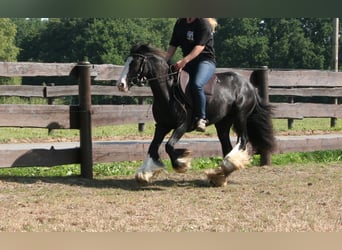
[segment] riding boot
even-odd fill
[[[206,120],[204,119],[199,119],[197,122],[196,131],[203,132],[205,132],[206,126]]]

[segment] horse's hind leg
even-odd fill
[[[187,171],[190,168],[191,164],[191,156],[190,158],[191,153],[192,152],[185,148],[179,149],[175,149],[174,147],[175,145],[185,133],[186,131],[186,124],[184,124],[179,127],[175,129],[165,147],[166,151],[168,154],[170,158],[172,166],[175,171],[179,173],[183,173]]]
[[[244,112],[240,110],[236,116],[236,118],[234,122],[234,128],[237,134],[238,138],[237,143],[234,147],[224,158],[222,166],[223,170],[227,172],[225,173],[230,173],[235,170],[244,168],[247,163],[248,165],[250,158],[250,156],[248,152],[247,145],[248,141],[247,126],[247,117],[246,112]]]
[[[161,144],[167,133],[169,133],[171,129],[163,127],[157,124],[155,130],[153,139],[149,147],[148,154],[144,162],[143,163],[137,171],[135,177],[136,181],[140,183],[146,183],[150,182],[151,177],[152,177],[158,173],[162,170],[166,168],[165,167],[160,159],[160,157],[158,151]]]
[[[216,132],[221,144],[221,146],[223,157],[227,155],[232,149],[233,148],[231,144],[230,137],[230,129],[232,125],[232,121],[231,121],[228,119],[224,119],[219,122],[215,124]]]
[[[223,157],[225,157],[232,149],[233,148],[231,144],[230,137],[230,129],[232,125],[232,121],[233,120],[228,117],[215,124],[216,132],[217,130],[217,135],[220,141],[222,150]],[[227,183],[229,174],[234,171],[233,168],[230,173],[226,170],[224,171],[223,163],[222,162],[222,166],[215,169],[215,170],[211,169],[206,171],[207,177],[209,181],[209,183],[215,186],[225,186]]]
[[[232,148],[229,138],[229,130],[227,128],[227,122],[225,126],[221,123],[215,124],[221,144],[224,158],[220,167],[214,170],[210,170],[206,172],[209,181],[212,185],[217,186],[223,186],[227,184],[228,176],[236,170],[244,168],[249,161],[250,157],[247,150],[248,137],[247,134],[247,121],[240,111],[234,118],[234,127],[237,134],[238,138],[237,144]],[[228,125],[231,126],[231,121]]]

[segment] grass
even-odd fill
[[[79,130],[72,130],[58,129],[54,130],[49,134],[47,129],[35,128],[0,128],[0,143],[8,143],[22,141],[53,140],[79,140]],[[330,128],[330,119],[316,118],[308,118],[301,120],[295,120],[293,129],[289,130],[287,128],[287,119],[277,119],[273,120],[273,123],[276,133],[299,133],[317,131],[329,133],[336,132],[342,132],[342,119],[338,120],[336,125],[334,128]],[[93,128],[92,135],[95,140],[100,140],[104,138],[123,137],[131,138],[132,137],[149,137],[153,136],[154,130],[154,122],[145,123],[145,129],[142,133],[138,131],[138,124],[130,124],[111,126],[105,126]],[[216,132],[214,126],[209,126],[204,134],[197,132],[192,132],[184,136],[201,136],[216,137]]]
[[[288,131],[287,124],[287,119],[274,119],[273,121],[273,125],[277,133],[286,132],[295,132],[316,131],[320,131],[329,132],[342,131],[342,119],[338,119],[335,127],[333,128],[330,127],[330,119],[324,118],[304,118],[306,119],[298,120],[294,120],[293,127],[293,129],[289,130]]]
[[[49,134],[47,129],[29,128],[0,128],[0,142],[5,143],[55,141],[70,141],[79,139],[79,130],[54,130]],[[317,163],[338,162],[342,162],[342,148],[341,150],[312,152],[300,153],[302,152],[283,154],[277,154],[272,156],[272,164],[276,166],[281,166],[291,164],[304,164]],[[94,140],[133,138],[151,138],[154,131],[154,123],[146,123],[144,133],[139,132],[137,124],[98,127],[93,129],[92,134]],[[342,119],[338,120],[337,124],[335,128],[330,128],[330,119],[311,119],[295,120],[293,130],[287,130],[287,120],[278,120],[273,120],[275,130],[277,134],[288,133],[300,134],[304,131],[319,131],[327,133],[342,131]],[[80,174],[79,164],[71,165],[52,167],[40,167],[10,168],[0,169],[0,176],[72,176]],[[93,170],[95,176],[109,176],[132,175],[141,164],[141,160],[131,162],[119,162],[95,164]],[[208,168],[208,166],[218,166],[222,158],[218,157],[206,158],[193,159],[192,165],[194,170],[200,170]],[[214,126],[209,126],[205,134],[194,132],[187,134],[188,137],[196,137],[200,136],[215,137],[216,134]],[[250,166],[258,165],[259,160],[259,156],[254,156]],[[170,161],[167,159],[163,160],[169,170],[171,168]]]
[[[336,150],[332,151],[302,152],[295,153],[277,154],[272,156],[272,166],[301,165],[307,165],[315,163],[342,163],[342,150]],[[0,176],[34,177],[51,177],[74,176],[80,175],[80,169],[79,164],[70,164],[72,165],[67,165],[52,167],[36,167],[14,168],[6,168],[0,169]],[[93,165],[93,172],[95,177],[120,176],[124,176],[133,175],[138,167],[142,164],[142,161],[123,161],[125,162],[102,163]],[[198,171],[219,166],[222,157],[211,157],[209,158],[195,158],[192,162],[192,171]],[[250,166],[255,166],[259,164],[259,156],[257,155],[252,158]],[[169,171],[172,171],[171,162],[165,158],[164,163]]]
[[[212,188],[204,181],[202,171],[192,171],[182,174],[171,173],[163,174],[149,186],[139,186],[131,176],[105,177],[88,180],[71,177],[0,177],[2,221],[0,227],[0,232],[150,232],[338,232],[342,230],[341,204],[342,191],[341,180],[341,164],[302,164],[278,167],[251,167],[246,171],[238,171],[231,175],[227,187]]]
[[[248,171],[236,171],[230,176],[228,186],[220,188],[210,188],[202,170],[220,165],[221,157],[201,158],[192,159],[193,170],[183,174],[178,174],[172,171],[162,174],[148,186],[139,186],[135,181],[133,176],[142,161],[120,162],[95,164],[93,170],[95,178],[91,180],[79,178],[80,168],[78,164],[52,167],[0,168],[0,193],[2,221],[0,227],[0,232],[337,232],[342,230],[341,201],[342,194],[341,180],[342,150],[308,153],[277,154],[272,156],[273,167],[256,167],[259,161],[258,156],[254,156]],[[56,130],[50,134],[44,129],[0,128],[0,138],[6,142],[28,142],[46,140],[77,140],[79,135],[77,130]],[[150,138],[155,127],[151,123],[146,125],[144,134],[139,133],[136,125],[93,128],[93,137],[98,140],[112,138]],[[296,121],[294,130],[288,131],[286,121],[275,121],[276,133],[301,133],[308,128],[329,133],[336,131],[329,128],[329,121],[306,121]],[[186,136],[216,136],[213,127],[209,127],[205,135],[196,133],[192,133]],[[164,159],[167,169],[171,170],[170,160]],[[342,126],[339,121],[339,131]]]

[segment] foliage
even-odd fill
[[[0,61],[16,61],[19,50],[15,43],[16,31],[16,26],[10,19],[6,18],[0,18]],[[17,83],[18,81],[10,78],[4,77],[0,77],[0,84],[4,84]]]
[[[0,18],[0,42],[1,40],[0,47],[0,61],[15,61],[20,50],[16,47],[15,43],[16,31],[16,27],[9,18]]]
[[[266,19],[264,22],[264,32],[269,38],[269,66],[272,68],[306,68],[323,69],[326,62],[321,53],[317,53],[318,52],[316,45],[309,35],[304,32],[306,27],[305,26],[302,19]],[[319,34],[322,31],[316,30]],[[330,63],[330,59],[326,60]],[[331,51],[330,47],[328,51]]]
[[[6,39],[0,34],[1,45],[15,43],[11,53],[5,53],[9,60],[48,62],[75,62],[85,60],[98,64],[106,63],[122,65],[126,58],[132,45],[138,42],[150,43],[155,46],[166,50],[176,18],[51,18],[47,19],[33,18],[15,18],[11,19],[0,19],[6,29]],[[218,18],[218,27],[215,36],[215,47],[218,67],[254,68],[266,65],[272,68],[310,69],[331,69],[332,55],[332,41],[333,23],[331,18]],[[42,84],[42,82],[50,82],[68,84],[74,84],[73,80],[62,78],[50,78],[38,77],[36,78],[23,78],[23,84]],[[178,50],[172,62],[181,58],[181,51]],[[7,80],[7,84],[20,81]],[[97,103],[101,103],[102,99],[96,99]],[[118,103],[122,100],[112,100]],[[2,55],[0,50],[0,61]]]
[[[223,19],[218,20],[220,25],[215,38],[216,46],[218,52],[218,63],[220,67],[247,67],[251,68],[266,65],[272,68],[314,69],[329,69],[331,66],[331,49],[332,23],[332,19],[322,18],[239,18]]]
[[[22,47],[21,59],[28,61],[59,62],[74,62],[84,60],[100,64],[104,63],[123,64],[126,57],[132,44],[140,41],[149,42],[159,47],[166,49],[168,41],[168,37],[171,32],[173,21],[172,19],[144,18],[131,19],[125,18],[55,18],[45,22],[42,26],[36,25],[36,19],[29,19],[21,20],[16,24],[30,26],[26,23],[33,22],[30,29],[33,31],[26,35],[22,33],[18,42]],[[26,46],[39,46],[39,48],[33,48],[27,51]]]
[[[100,63],[123,64],[132,45],[137,42],[146,42],[163,49],[167,49],[175,18],[52,18],[45,20],[38,18],[0,18],[0,61],[73,62],[84,60],[88,60],[92,63]],[[219,25],[215,34],[215,46],[217,57],[218,67],[235,67],[252,68],[266,65],[272,68],[284,68],[331,69],[331,53],[332,19],[328,18],[218,18]],[[341,161],[341,151],[329,151],[325,152],[301,153],[272,156],[274,165],[297,163],[336,161]],[[79,169],[76,165],[53,168],[39,168],[11,169],[1,170],[1,174],[18,175],[75,175],[79,174]],[[116,175],[133,173],[139,162],[99,164],[94,167],[95,175]],[[219,158],[196,159],[195,164],[199,170],[219,163]],[[47,130],[41,130],[34,133],[21,129],[25,136],[43,138],[47,136]],[[64,138],[77,136],[74,131],[68,132],[57,131],[51,136]],[[94,132],[94,136],[114,135],[106,129],[99,129]],[[4,142],[13,139],[13,133],[6,130],[1,138]],[[104,102],[111,102],[107,97]],[[256,155],[254,162],[259,161]],[[127,99],[118,101],[125,103]],[[175,57],[181,57],[179,52]],[[308,129],[313,129],[311,123]],[[125,134],[132,133],[125,130]],[[18,135],[18,139],[24,135]],[[165,161],[169,168],[169,162]],[[127,129],[126,125],[122,128]]]
[[[32,18],[28,19],[24,18],[13,18],[12,21],[17,27],[16,41],[16,45],[20,48],[20,52],[18,56],[18,61],[38,61],[38,58],[32,58],[32,56],[40,50],[40,44],[38,43],[38,39],[42,33],[43,33],[47,26],[48,21],[43,21],[39,18]]]
[[[26,61],[61,62],[73,62],[86,59],[93,63],[103,63],[122,64],[129,53],[130,47],[137,42],[150,43],[163,49],[167,49],[175,18],[55,18],[44,20],[34,18],[32,19],[13,19],[18,31],[16,41],[17,46],[21,49],[18,59]],[[266,65],[272,68],[298,68],[327,69],[331,68],[331,54],[332,18],[218,18],[219,25],[215,34],[215,49],[217,54],[218,67],[243,67],[251,68]],[[175,57],[180,58],[180,50]]]
[[[216,34],[215,35],[215,48],[217,52],[217,61],[219,67],[255,67],[268,64],[268,39],[266,36],[262,36],[259,31],[262,20],[258,18],[232,18],[230,19],[218,19],[219,26]]]

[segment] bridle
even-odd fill
[[[141,62],[140,63],[139,68],[137,72],[136,77],[132,78],[137,80],[137,83],[134,83],[134,81],[130,81],[130,85],[127,87],[130,88],[135,85],[139,86],[143,86],[151,81],[159,79],[163,79],[165,77],[169,77],[169,78],[173,75],[175,75],[179,73],[171,71],[172,65],[170,67],[168,71],[170,73],[160,76],[157,77],[157,76],[149,78],[143,76],[143,74],[145,70],[146,65],[151,63],[149,62],[149,58],[155,57],[159,57],[154,55],[152,56],[148,56],[138,53],[132,53],[130,56],[134,58],[134,57],[138,57],[142,58]],[[150,68],[151,69],[152,68],[150,64]]]
[[[144,82],[143,79],[144,77],[142,75],[145,69],[145,67],[148,61],[148,57],[142,54],[137,53],[133,53],[133,54],[129,55],[134,58],[134,57],[138,57],[142,58],[142,59],[140,63],[139,68],[137,73],[136,78],[138,81],[138,85],[143,86],[145,80],[147,83],[147,79],[144,79]]]

